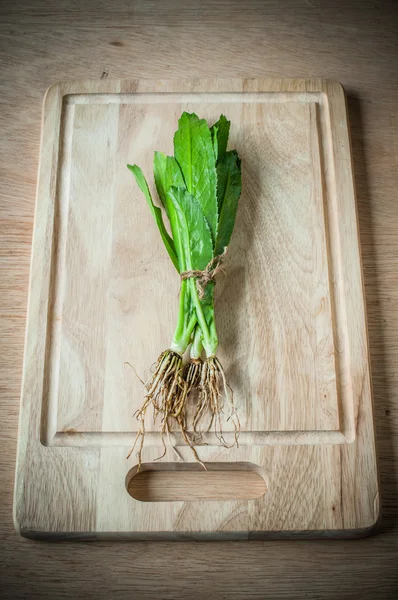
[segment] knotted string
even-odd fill
[[[223,253],[211,259],[210,261],[204,270],[192,270],[186,271],[180,274],[181,280],[185,280],[191,278],[196,278],[196,286],[199,298],[203,299],[205,292],[206,286],[211,282],[215,283],[216,277],[218,273],[223,273],[225,272],[222,266],[222,262],[226,255],[229,248],[225,247]]]

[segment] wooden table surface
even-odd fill
[[[237,599],[272,598],[317,599],[390,599],[398,594],[398,290],[398,26],[398,5],[393,1],[259,0],[169,0],[115,0],[111,2],[83,0],[4,0],[0,5],[0,167],[1,171],[0,280],[1,351],[0,396],[1,408],[0,485],[0,584],[4,598],[66,598]],[[358,202],[371,349],[376,424],[384,518],[379,532],[371,538],[352,541],[313,541],[133,543],[122,542],[60,543],[35,542],[19,538],[13,527],[11,513],[30,254],[39,145],[41,108],[44,91],[55,80],[85,78],[183,78],[197,76],[325,77],[340,80],[347,91]]]

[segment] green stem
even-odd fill
[[[216,355],[218,344],[218,338],[216,328],[215,314],[214,301],[214,283],[209,283],[206,289],[205,298],[201,302],[204,314],[209,332],[209,340],[205,348],[207,357],[211,357]]]
[[[207,357],[215,356],[218,345],[218,339],[215,322],[213,298],[212,289],[211,294],[206,303],[199,299],[195,280],[193,278],[186,280],[182,280],[181,285],[177,323],[170,349],[183,355],[191,341],[192,334],[196,326],[193,348],[193,352],[198,356],[193,356],[191,351],[191,358],[200,357],[202,345],[204,347]],[[195,336],[199,336],[198,330],[200,333],[200,338]]]
[[[192,333],[197,322],[196,313],[191,311],[190,290],[187,284],[187,280],[182,280],[181,285],[178,316],[177,323],[172,342],[170,348],[174,351],[182,355],[188,346],[191,340]]]
[[[192,278],[187,280],[189,283],[191,293],[191,297],[196,313],[199,325],[202,331],[203,339],[203,345],[207,354],[211,345],[211,341],[210,334],[203,311],[202,306],[197,293],[196,284],[195,280]]]
[[[197,325],[197,320],[195,312],[192,312],[191,316],[188,323],[186,332],[189,340],[190,342],[191,338],[191,337],[196,325]]]
[[[186,324],[186,308],[187,284],[187,280],[182,280],[181,285],[179,300],[179,307],[177,323],[176,328],[174,335],[175,338],[180,338],[185,330]]]
[[[199,359],[201,356],[203,347],[202,340],[202,332],[199,326],[196,326],[194,334],[193,340],[190,351],[190,358],[193,359]]]
[[[215,356],[217,351],[218,345],[218,337],[216,329],[216,326],[214,314],[214,307],[213,310],[213,317],[210,324],[210,330],[211,346],[209,349],[209,353],[207,353],[207,356]]]

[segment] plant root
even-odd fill
[[[193,425],[194,433],[201,437],[205,433],[209,432],[213,424],[216,436],[222,445],[227,448],[238,446],[238,440],[240,432],[240,421],[234,404],[233,395],[233,391],[227,382],[224,370],[219,360],[215,357],[209,357],[203,363],[201,368],[200,379],[197,384],[199,391],[199,399],[193,419]],[[231,420],[234,428],[233,434],[234,436],[232,443],[228,444],[224,437],[222,425],[222,414],[227,403],[229,410],[229,414],[227,421]],[[198,429],[200,422],[207,416],[209,419],[207,427],[204,431]]]
[[[164,452],[163,457],[166,452],[166,447],[164,439],[165,434],[169,436],[170,432],[169,418],[175,413],[175,400],[178,396],[177,391],[181,388],[185,388],[186,385],[181,375],[182,367],[182,357],[177,353],[171,350],[166,350],[159,357],[154,366],[154,370],[151,379],[146,385],[147,393],[141,407],[135,414],[139,423],[139,428],[133,446],[127,456],[129,458],[139,442],[137,455],[138,459],[138,472],[142,463],[142,454],[146,430],[145,429],[145,417],[148,409],[152,404],[154,411],[154,420],[160,413],[162,416],[162,441],[164,448]]]
[[[193,446],[186,430],[185,407],[190,389],[189,385],[182,375],[182,357],[177,353],[169,349],[161,354],[155,364],[151,379],[145,386],[147,390],[142,406],[135,414],[139,422],[139,426],[134,443],[127,456],[129,458],[138,444],[137,456],[138,460],[138,473],[141,467],[145,435],[145,418],[147,410],[152,406],[155,420],[159,414],[162,420],[161,433],[163,452],[156,460],[163,458],[167,451],[165,436],[179,457],[179,454],[171,443],[170,437],[173,421],[177,423],[185,441],[191,449],[196,460],[206,469]]]
[[[203,361],[199,358],[194,358],[196,359],[191,359],[189,363],[185,366],[184,371],[183,377],[187,384],[187,391],[188,397],[193,390],[197,388],[200,382],[203,365]]]
[[[185,442],[190,448],[196,461],[206,470],[207,470],[206,466],[200,459],[187,430],[186,410],[188,401],[191,394],[196,388],[200,380],[200,375],[202,367],[202,359],[192,359],[185,367],[183,373],[183,379],[185,383],[185,387],[179,389],[178,393],[179,397],[175,403],[176,410],[172,416],[176,419]]]

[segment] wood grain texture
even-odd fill
[[[1,294],[0,303],[2,336],[1,397],[3,420],[0,457],[2,480],[1,526],[2,580],[6,598],[102,597],[181,598],[337,598],[395,598],[397,586],[396,568],[397,540],[397,368],[398,332],[396,263],[397,259],[397,106],[397,17],[394,2],[303,2],[264,3],[250,0],[242,11],[241,3],[187,2],[143,3],[117,1],[99,11],[96,2],[43,2],[1,3],[1,126],[4,133],[0,143],[2,180],[1,199]],[[41,103],[45,89],[55,80],[91,78],[190,77],[193,73],[198,77],[223,76],[309,77],[317,75],[341,81],[347,92],[364,269],[384,520],[384,527],[378,536],[357,542],[271,542],[194,544],[190,543],[83,544],[51,545],[35,543],[18,538],[12,526],[11,511],[32,225],[39,145]]]
[[[159,502],[182,501],[186,502],[211,500],[216,501],[243,501],[252,500],[260,497],[266,493],[267,487],[264,479],[261,474],[254,469],[249,469],[247,463],[222,463],[209,465],[207,472],[198,465],[191,464],[191,470],[187,470],[185,465],[178,463],[161,463],[155,472],[152,465],[143,465],[138,475],[133,467],[132,473],[127,475],[128,482],[127,487],[129,494],[135,499],[146,502]]]
[[[16,528],[25,536],[112,536],[117,532],[136,537],[194,535],[249,538],[285,532],[358,535],[369,532],[379,519],[379,499],[375,455],[366,326],[354,195],[344,93],[339,83],[317,79],[259,79],[247,80],[199,79],[184,81],[93,81],[55,84],[48,90],[44,104],[21,406],[14,512]],[[147,174],[151,170],[154,151],[159,148],[171,154],[173,133],[182,110],[198,113],[212,123],[224,112],[233,121],[230,143],[242,157],[243,189],[235,236],[226,263],[232,274],[217,287],[215,297],[221,343],[220,352],[241,418],[240,448],[222,449],[210,432],[196,449],[211,470],[220,463],[230,464],[236,490],[230,500],[214,502],[215,489],[211,475],[203,479],[201,494],[187,506],[183,470],[179,477],[182,499],[170,476],[170,504],[140,502],[125,489],[126,473],[137,467],[134,453],[127,462],[122,458],[129,450],[138,426],[133,416],[142,403],[143,391],[139,379],[124,370],[129,359],[145,378],[154,359],[169,345],[173,329],[179,284],[145,203],[133,186],[126,164],[140,163]],[[244,471],[239,485],[232,467],[237,461],[257,470],[267,483],[267,494],[252,493]],[[147,463],[163,453],[159,425],[147,414]],[[180,455],[168,445],[163,462],[178,466],[189,461],[190,451],[178,430],[172,437]],[[155,463],[146,467],[160,483],[167,480],[166,468]],[[232,442],[233,436],[226,414],[223,427]],[[193,466],[188,463],[185,484],[188,488]],[[241,274],[240,288],[234,283],[234,273]],[[249,487],[243,502],[240,487]],[[227,467],[219,477],[228,479]]]

